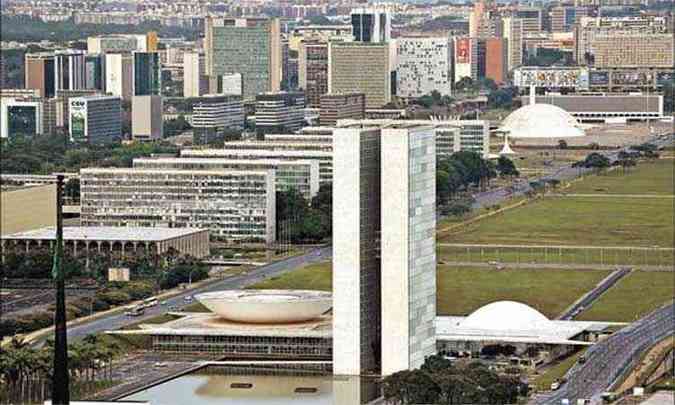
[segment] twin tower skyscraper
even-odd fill
[[[386,375],[420,366],[426,357],[435,353],[436,279],[435,232],[436,216],[436,175],[435,132],[432,127],[408,124],[394,124],[386,126],[368,125],[368,121],[341,122],[333,137],[333,374],[346,375],[380,374]]]

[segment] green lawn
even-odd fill
[[[577,317],[578,320],[591,320],[625,322],[631,322],[672,300],[675,295],[675,272],[658,272],[636,271],[623,279],[599,298],[592,306]]]
[[[675,166],[675,160],[671,159],[662,159],[657,161],[640,163],[623,176],[620,168],[605,175],[597,176],[590,176],[581,181],[573,183],[571,187],[565,190],[565,192],[572,193],[590,193],[595,194],[599,193],[612,194],[666,194],[670,195],[674,194],[673,173]]]
[[[246,288],[259,289],[298,289],[321,290],[329,291],[332,290],[332,277],[331,272],[332,264],[329,262],[311,264],[301,268],[267,280],[252,285]]]
[[[467,314],[484,305],[497,300],[514,300],[523,302],[534,307],[549,317],[555,317],[579,297],[608,275],[609,271],[567,270],[541,270],[519,269],[497,271],[485,268],[451,268],[447,266],[439,266],[437,277],[437,314],[442,315],[460,315]],[[254,285],[249,288],[284,289],[308,289],[331,290],[331,263],[323,263],[305,267]]]
[[[570,197],[554,198],[543,199],[469,225],[462,231],[443,236],[439,241],[454,243],[551,245],[629,246],[657,246],[668,247],[673,245],[673,199],[606,198],[574,198]]]
[[[498,271],[490,268],[458,268],[447,266],[439,266],[437,274],[437,314],[442,315],[466,315],[488,303],[500,300],[513,300],[528,304],[550,318],[557,316],[582,295],[591,289],[601,280],[608,275],[609,271],[583,270],[566,270],[510,269]]]

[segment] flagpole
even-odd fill
[[[56,222],[56,238],[54,251],[52,275],[55,280],[56,294],[56,306],[54,322],[55,330],[52,396],[52,405],[69,405],[69,375],[68,371],[67,338],[65,303],[65,276],[63,272],[62,260],[63,254],[63,218],[62,211],[63,175],[57,175],[56,206],[57,219]]]

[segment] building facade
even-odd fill
[[[133,93],[133,60],[132,56],[128,54],[117,53],[115,54],[105,54],[105,89],[107,93],[121,97],[125,100],[131,100]]]
[[[187,98],[198,97],[207,93],[208,91],[208,83],[205,66],[205,57],[203,53],[197,52],[185,52],[183,56],[183,97]]]
[[[329,43],[329,60],[328,93],[365,93],[367,108],[378,108],[389,103],[391,99],[392,90],[390,68],[390,58],[389,43]]]
[[[32,54],[26,54],[24,62],[25,79],[24,84],[26,89],[38,89],[40,97],[49,98],[55,96],[58,90],[70,90],[85,89],[86,85],[85,80],[85,55],[84,51],[66,50],[64,51],[48,52],[44,52]]]
[[[37,98],[16,99],[12,98],[2,98],[0,101],[0,138],[9,139],[19,136],[25,136],[29,137],[43,134],[43,104],[41,100]]]
[[[237,73],[242,74],[243,86],[243,95],[245,99],[252,99],[258,94],[268,92],[280,92],[282,69],[280,27],[278,19],[240,18],[217,18],[207,17],[205,23],[205,50],[207,75],[212,76],[230,75]]]
[[[133,96],[146,96],[153,95],[157,96],[161,95],[161,71],[160,56],[158,52],[133,52]]]
[[[386,10],[375,8],[358,8],[351,11],[351,18],[352,32],[354,41],[359,42],[376,43],[389,42],[391,39],[391,16]]]
[[[255,106],[256,112],[256,133],[259,135],[270,133],[291,133],[300,129],[303,125],[304,119],[305,97],[304,93],[298,92],[281,92],[279,93],[268,93],[258,94],[255,98],[256,102]]]
[[[439,92],[442,96],[451,95],[452,81],[452,43],[448,37],[401,37],[396,39],[397,54],[396,77],[396,89],[398,97],[417,98],[429,94],[434,90]]]
[[[222,95],[212,94],[199,97],[193,104],[192,124],[193,130],[193,142],[198,145],[208,143],[212,140],[224,136],[226,130],[239,130],[244,128],[245,120],[244,108],[241,96],[237,95]]]
[[[328,44],[325,42],[306,42],[302,41],[299,46],[298,57],[298,87],[305,92],[308,107],[316,108],[320,106],[320,97],[328,92]]]
[[[274,242],[276,221],[275,210],[275,177],[273,171],[178,170],[160,169],[156,170],[148,169],[90,168],[80,170],[81,198],[81,226],[121,226],[195,228],[209,229],[214,239],[234,242]]]
[[[502,37],[507,40],[508,55],[507,56],[507,68],[509,72],[523,64],[523,28],[521,20],[509,17],[502,19]]]
[[[365,118],[365,95],[362,93],[354,93],[350,94],[326,94],[321,97],[320,111],[319,116],[319,125],[328,127],[337,125],[338,121],[342,119],[361,119]]]
[[[508,47],[506,39],[494,37],[485,39],[485,73],[484,77],[492,80],[499,85],[504,84],[508,77]]]
[[[121,139],[121,98],[117,96],[89,96],[85,97],[74,97],[69,100],[69,132],[71,142],[97,144],[116,142]]]

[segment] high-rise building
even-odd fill
[[[38,98],[33,98],[17,99],[4,97],[0,99],[0,138],[9,139],[19,136],[24,136],[29,137],[43,134],[43,106],[42,101]]]
[[[57,91],[62,89],[71,90],[84,89],[86,85],[85,78],[85,55],[84,51],[68,50],[63,51],[35,53],[25,55],[25,88],[39,90],[40,96],[45,98],[54,97]]]
[[[95,90],[104,90],[105,82],[105,54],[88,54],[85,58],[85,88]]]
[[[397,54],[396,77],[396,88],[398,97],[420,97],[437,90],[442,96],[451,95],[452,79],[452,44],[449,37],[400,37],[396,39]]]
[[[194,144],[206,144],[213,140],[223,136],[228,129],[236,130],[243,129],[245,122],[244,108],[241,96],[237,95],[223,95],[211,94],[199,97],[193,104],[192,126],[193,128],[193,140]]]
[[[484,0],[480,0],[473,4],[473,9],[469,16],[469,37],[474,38],[480,36],[481,26],[482,22],[486,19],[486,5]]]
[[[502,84],[507,80],[508,72],[508,51],[507,40],[503,38],[493,38],[485,38],[485,78],[491,79],[498,84]]]
[[[326,94],[321,97],[319,119],[320,126],[335,126],[339,120],[346,119],[361,119],[365,118],[365,95],[362,93],[353,93],[349,94]]]
[[[69,125],[70,141],[77,142],[95,144],[99,144],[115,142],[121,140],[121,98],[118,96],[101,96],[74,97],[69,100]]]
[[[365,93],[367,108],[379,108],[391,101],[392,92],[390,66],[390,56],[389,43],[342,43],[336,42],[329,45],[328,93]]]
[[[161,73],[160,56],[158,52],[133,52],[133,96],[146,96],[153,95],[157,96],[161,95]]]
[[[359,123],[334,130],[334,192],[342,197],[333,207],[333,283],[334,293],[333,316],[333,342],[340,351],[334,351],[333,368],[335,374],[357,375],[380,371],[385,375],[417,367],[435,350],[435,238],[435,163],[434,132],[431,127],[403,125],[398,126],[363,128]]]
[[[551,32],[570,32],[575,24],[579,23],[582,17],[588,16],[588,9],[584,7],[562,6],[552,7],[550,12],[551,20]]]
[[[535,33],[539,33],[543,30],[544,26],[544,9],[537,7],[524,7],[524,6],[517,9],[512,16],[521,20],[522,22],[524,35]]]
[[[87,38],[87,52],[95,54],[105,53],[129,52],[146,50],[146,39],[134,34],[130,35],[120,34],[113,34],[109,35],[97,36],[95,37],[91,36]]]
[[[105,92],[121,97],[125,100],[131,100],[133,92],[133,59],[131,55],[119,53],[113,54],[105,54]]]
[[[298,59],[298,87],[304,91],[306,96],[308,106],[315,108],[320,106],[321,96],[328,92],[328,44],[325,42],[306,42],[302,41],[299,46]]]
[[[203,53],[197,52],[186,52],[183,56],[183,97],[187,98],[194,97],[198,97],[207,93],[208,91],[208,82],[207,77],[205,74],[205,57]]]
[[[485,77],[486,69],[486,48],[487,42],[485,38],[471,38],[470,42],[471,48],[470,56],[471,66],[471,76],[472,80],[477,81],[482,79]]]
[[[375,8],[358,8],[352,10],[351,15],[352,32],[354,40],[358,42],[378,43],[383,42],[389,42],[391,39],[391,16],[386,10]]]
[[[149,141],[163,138],[163,100],[161,96],[155,95],[142,95],[132,97],[132,135],[133,139],[143,141]]]
[[[291,133],[297,131],[303,126],[304,118],[305,98],[304,93],[298,92],[281,92],[277,93],[268,93],[258,94],[256,97],[255,118],[256,116],[256,133],[259,135],[273,133]]]
[[[205,50],[207,75],[212,76],[230,75],[238,73],[242,75],[243,87],[243,95],[245,99],[252,99],[258,94],[268,92],[279,92],[281,83],[282,67],[280,28],[279,19],[241,18],[217,18],[207,17],[205,23]]]
[[[465,77],[472,78],[472,45],[471,47],[472,39],[468,37],[453,37],[454,45],[454,83],[458,82]]]
[[[523,64],[523,30],[522,21],[516,18],[509,17],[502,19],[502,37],[507,40],[507,69],[509,72]]]

